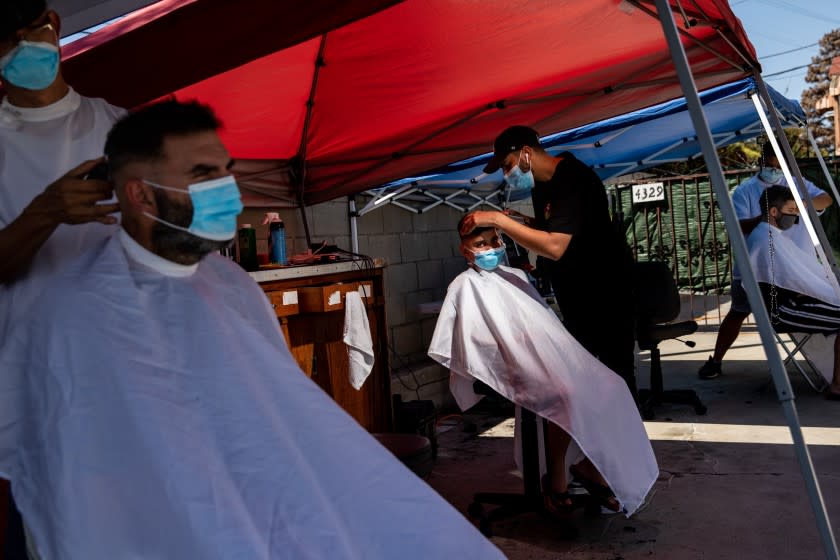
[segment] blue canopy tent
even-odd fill
[[[684,97],[654,106],[587,125],[542,137],[543,148],[554,154],[567,150],[588,164],[605,180],[644,170],[663,163],[682,161],[702,155]],[[485,175],[482,170],[492,154],[487,153],[431,171],[421,176],[405,178],[365,192],[373,198],[358,214],[363,215],[386,203],[393,204],[420,214],[442,204],[462,210],[470,209],[482,204],[498,206],[504,189],[504,182],[500,173]],[[720,147],[739,141],[753,138],[765,131],[750,95],[756,92],[756,85],[752,77],[704,91],[700,95],[716,146]],[[805,115],[798,102],[786,98],[768,87],[774,104],[785,125],[800,126],[805,122]]]

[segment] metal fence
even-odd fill
[[[624,232],[637,261],[665,261],[672,270],[681,292],[696,295],[719,296],[729,293],[732,268],[732,251],[720,209],[707,174],[647,179],[643,181],[607,186],[613,201],[613,211]],[[654,181],[663,183],[664,200],[633,204],[631,191],[634,184],[649,183]],[[835,204],[824,213],[821,219],[833,249],[840,248],[840,210]],[[804,177],[829,192],[829,186],[816,160],[799,163]],[[725,172],[730,193],[742,182],[754,174],[756,170]],[[837,185],[840,179],[840,163],[836,159],[828,165]]]

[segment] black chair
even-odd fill
[[[492,524],[496,521],[528,512],[535,512],[545,516],[549,515],[544,506],[540,481],[538,430],[544,428],[543,420],[530,411],[522,407],[520,413],[524,493],[481,492],[474,494],[473,501],[469,506],[467,511],[469,516],[478,520],[480,531],[488,538],[492,536]],[[559,538],[572,539],[577,537],[578,531],[570,522],[563,522],[560,527],[558,533]],[[489,395],[496,393],[481,381],[475,381],[473,390],[479,394]],[[484,509],[483,504],[499,506],[488,512]]]
[[[654,418],[654,407],[663,403],[687,404],[693,406],[698,415],[706,414],[707,409],[693,390],[664,390],[659,345],[664,340],[674,339],[694,333],[697,329],[697,324],[694,320],[671,323],[680,313],[680,299],[676,283],[666,263],[660,262],[640,262],[635,265],[636,311],[636,339],[640,350],[650,352],[650,390],[639,390],[639,400],[643,417],[647,420]],[[695,344],[690,341],[680,341],[692,348]]]

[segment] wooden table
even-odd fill
[[[258,271],[249,273],[260,285],[271,300],[292,354],[304,372],[316,382],[346,411],[370,432],[387,432],[393,429],[388,344],[383,286],[384,260],[376,259],[373,268],[367,268],[362,261],[346,262]],[[342,340],[345,314],[344,295],[348,290],[359,290],[366,304],[375,357],[375,367],[359,391],[350,386],[347,347]]]

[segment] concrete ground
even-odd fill
[[[513,560],[573,559],[604,560],[662,559],[669,560],[722,559],[759,559],[812,560],[824,557],[815,521],[781,407],[772,384],[756,328],[745,328],[724,362],[724,375],[716,380],[700,381],[696,371],[711,352],[715,341],[716,326],[702,326],[699,332],[687,338],[698,343],[693,349],[673,340],[661,345],[665,388],[695,388],[708,408],[708,415],[698,416],[688,406],[662,405],[655,420],[646,423],[660,467],[660,476],[643,508],[630,519],[617,515],[587,516],[578,510],[573,520],[580,533],[576,540],[563,540],[557,522],[530,513],[495,523],[493,541]],[[521,491],[522,483],[512,458],[512,422],[502,410],[485,407],[483,411],[442,419],[439,439],[440,453],[429,483],[464,513],[475,491]],[[835,534],[840,535],[840,402],[828,402],[814,392],[796,373],[790,374],[795,401]],[[642,387],[647,383],[649,368],[647,353],[639,355],[636,374]]]

